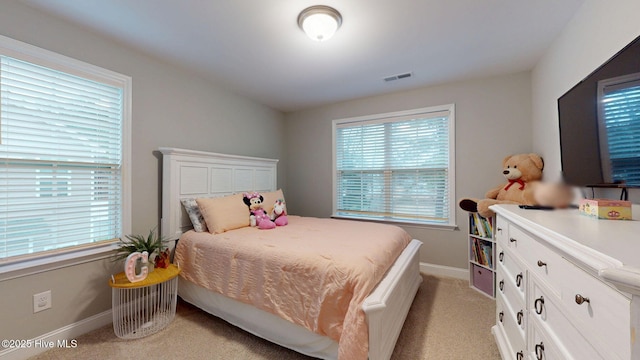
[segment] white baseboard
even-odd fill
[[[463,280],[469,280],[469,273],[468,269],[464,269],[446,266],[426,263],[420,262],[420,270],[422,273],[439,276],[445,276]]]
[[[56,347],[66,347],[70,348],[83,346],[75,340],[76,337],[104,326],[112,322],[112,312],[111,309],[50,332],[30,340],[24,339],[22,346],[19,348],[8,348],[0,351],[0,360],[23,360],[41,353]]]

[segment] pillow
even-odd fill
[[[182,203],[193,225],[194,231],[199,232],[206,232],[208,231],[206,223],[200,211],[197,203],[195,199],[190,198],[188,199],[181,199],[181,203]]]
[[[261,194],[263,197],[263,209],[270,215],[273,210],[274,204],[276,200],[281,199],[284,201],[284,197],[282,189],[278,189],[277,191],[262,193]],[[286,207],[286,200],[285,202],[285,209]]]
[[[230,230],[248,226],[250,225],[250,215],[248,207],[243,201],[243,194],[239,193],[237,194],[213,198],[201,198],[195,199],[204,218],[210,233],[217,234]]]

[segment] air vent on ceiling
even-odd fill
[[[408,78],[412,77],[412,72],[406,72],[408,73],[404,73],[390,76],[384,78],[385,83],[386,82],[389,82],[399,80]]]

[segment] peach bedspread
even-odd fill
[[[272,313],[321,335],[329,337],[338,342],[339,359],[367,359],[368,347],[368,333],[365,315],[361,308],[362,303],[410,241],[410,235],[398,226],[343,220],[289,216],[289,225],[271,230],[261,230],[249,227],[242,228],[215,235],[190,231],[183,235],[176,248],[176,258],[182,269],[182,277],[205,288]]]

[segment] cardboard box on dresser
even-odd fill
[[[580,213],[592,217],[602,219],[625,220],[632,220],[632,209],[630,201],[602,199],[582,199],[579,205]]]

